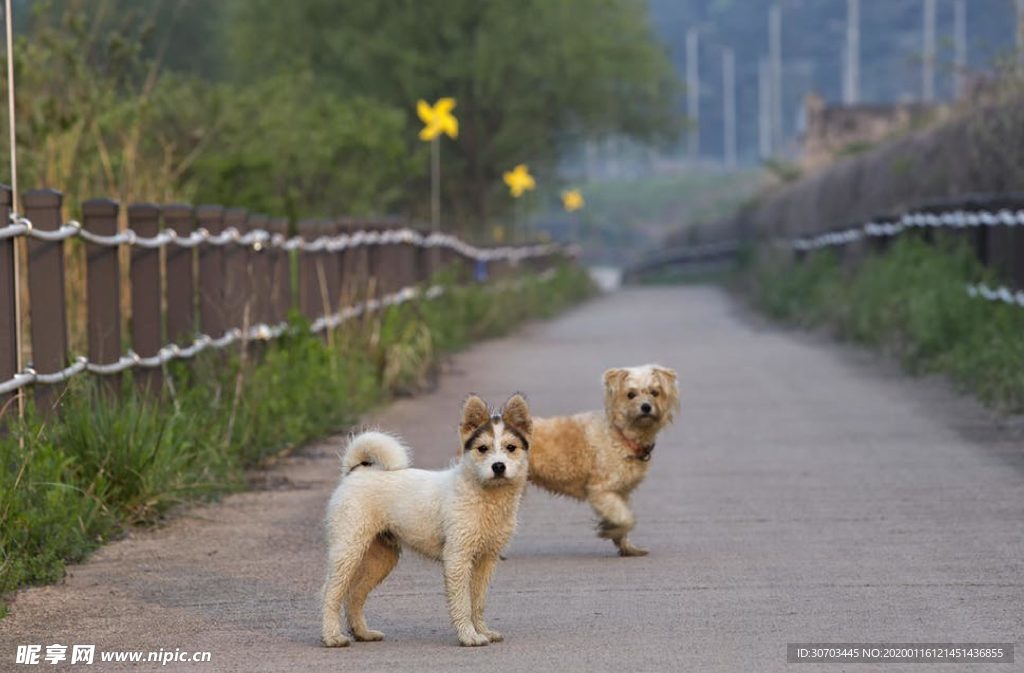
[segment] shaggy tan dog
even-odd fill
[[[642,556],[649,552],[631,544],[627,536],[635,524],[635,518],[629,507],[629,496],[646,476],[657,433],[672,421],[679,402],[677,375],[673,370],[653,364],[635,367],[609,369],[604,374],[605,410],[582,413],[567,417],[534,418],[532,444],[529,459],[529,480],[551,492],[587,501],[599,517],[598,535],[614,542],[622,556]]]
[[[531,417],[523,396],[512,395],[500,413],[492,415],[483,399],[471,395],[464,403],[459,430],[463,446],[462,459],[446,471],[428,471],[410,468],[407,448],[394,436],[378,432],[366,432],[352,439],[342,458],[342,477],[327,507],[328,570],[323,592],[322,638],[325,645],[336,648],[351,644],[341,627],[340,610],[343,600],[349,626],[356,641],[382,640],[384,634],[369,629],[362,610],[369,592],[385,579],[397,564],[402,545],[432,559],[442,561],[450,616],[462,646],[480,646],[503,639],[484,623],[484,604],[489,582],[499,553],[512,536],[528,469],[527,451],[530,445]]]

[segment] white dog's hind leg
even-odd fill
[[[499,642],[504,639],[501,634],[488,628],[484,620],[484,611],[487,593],[491,577],[498,558],[490,554],[479,559],[472,572],[471,586],[472,622],[477,632],[486,637],[492,642]]]
[[[599,537],[610,539],[617,545],[621,556],[642,556],[648,554],[646,550],[636,547],[629,542],[627,536],[635,525],[635,519],[625,499],[617,493],[610,491],[603,491],[593,490],[588,493],[588,501],[594,510],[600,518],[598,530]]]
[[[489,644],[490,639],[476,630],[472,618],[472,597],[471,585],[473,565],[472,555],[453,550],[446,550],[444,561],[444,572],[446,592],[451,620],[460,642],[464,646],[480,646]]]
[[[363,610],[366,599],[370,592],[386,578],[398,563],[400,552],[398,545],[393,542],[378,537],[372,543],[363,558],[354,580],[345,599],[345,609],[348,623],[352,634],[359,641],[378,641],[383,639],[384,634],[368,628]]]
[[[349,587],[352,583],[356,572],[359,568],[363,557],[373,538],[359,539],[358,535],[349,533],[348,539],[341,543],[332,544],[329,551],[328,572],[323,591],[322,622],[322,639],[325,646],[332,647],[342,647],[350,645],[350,640],[343,632],[341,626],[340,611],[343,598],[347,595]]]

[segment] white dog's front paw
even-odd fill
[[[322,636],[322,642],[327,647],[345,647],[351,645],[351,640],[347,637],[339,630],[328,633],[326,631]]]
[[[459,640],[461,645],[467,647],[486,646],[491,642],[488,637],[475,631],[459,632]]]

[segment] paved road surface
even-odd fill
[[[520,531],[496,574],[488,606],[490,622],[508,641],[480,649],[460,649],[448,624],[439,567],[409,555],[367,604],[370,625],[387,633],[386,641],[330,650],[319,647],[318,590],[323,577],[322,510],[337,473],[338,439],[310,448],[270,475],[271,490],[234,495],[219,504],[193,510],[159,531],[138,533],[99,552],[62,585],[24,591],[0,626],[0,670],[30,670],[13,665],[15,643],[94,643],[102,649],[210,650],[213,663],[167,666],[164,671],[335,671],[783,671],[788,641],[1011,641],[1024,643],[1024,449],[993,428],[984,413],[935,382],[909,380],[864,354],[757,323],[714,288],[627,290],[595,301],[553,322],[529,326],[513,338],[486,343],[459,356],[435,393],[395,403],[375,419],[412,441],[418,466],[442,467],[456,451],[455,425],[461,397],[473,390],[495,401],[517,388],[527,392],[536,413],[560,413],[600,405],[599,375],[608,366],[658,361],[680,370],[683,395],[682,420],[659,441],[651,473],[634,500],[640,524],[632,538],[653,552],[643,559],[619,559],[608,542],[595,539],[586,506],[531,490],[522,509]],[[935,670],[928,666],[884,666],[885,672]],[[1021,663],[970,670],[1021,671]],[[804,670],[873,670],[835,665]]]

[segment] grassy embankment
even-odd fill
[[[343,326],[323,340],[304,331],[269,344],[260,360],[206,353],[191,366],[177,365],[168,371],[175,392],[157,400],[139,398],[128,383],[122,396],[106,395],[91,377],[77,377],[64,395],[59,416],[45,422],[32,413],[0,441],[0,597],[21,586],[59,581],[66,563],[76,561],[129,526],[151,524],[176,505],[205,500],[245,486],[244,469],[287,448],[346,427],[371,406],[397,393],[414,391],[426,384],[440,357],[472,341],[501,334],[524,319],[549,316],[589,295],[593,289],[585,272],[577,267],[563,267],[547,281],[532,277],[493,286],[447,286],[445,294],[436,299],[409,303]],[[0,601],[0,617],[7,610]]]
[[[1024,412],[1024,308],[970,297],[965,286],[981,281],[997,287],[1000,283],[993,272],[981,266],[968,248],[950,243],[933,245],[908,237],[895,241],[888,251],[854,264],[842,264],[834,252],[820,251],[797,263],[767,254],[755,255],[743,265],[739,283],[756,307],[774,318],[803,326],[828,328],[839,337],[875,346],[897,356],[908,370],[918,373],[942,373],[996,409],[1010,413]]]

